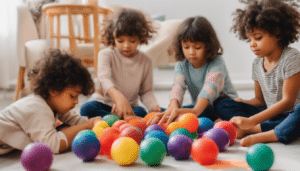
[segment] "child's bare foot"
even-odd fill
[[[250,135],[244,138],[240,141],[240,145],[244,147],[249,147],[257,143],[260,143],[255,141],[258,139],[254,137],[256,136],[254,135]]]
[[[243,130],[241,129],[236,126],[235,129],[236,127],[237,135],[237,139],[239,139],[243,138],[246,134],[246,130]]]

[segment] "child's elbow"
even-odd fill
[[[67,144],[64,140],[60,140],[59,154],[60,153],[61,153],[67,150],[68,149]]]

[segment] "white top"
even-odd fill
[[[68,144],[65,134],[61,132],[56,130],[56,127],[58,119],[64,123],[68,124],[71,126],[83,123],[89,119],[87,117],[83,117],[74,111],[71,111],[63,115],[59,114],[55,114],[48,105],[45,100],[45,99],[38,95],[32,94],[15,102],[0,112],[0,154],[4,154],[9,152],[15,149],[23,150],[27,145],[33,142],[42,142],[48,145],[52,149],[53,153],[59,153],[60,140],[64,140]]]
[[[140,97],[141,101],[146,107],[149,110],[151,110],[153,106],[158,105],[157,101],[154,95],[153,88],[153,72],[152,63],[151,59],[147,57],[144,53],[140,51],[134,56],[129,58],[122,55],[117,48],[107,48],[100,51],[98,55],[98,78],[101,87],[103,91],[104,96],[99,96],[99,99],[96,99],[108,105],[112,106],[112,99],[107,95],[107,91],[112,87],[114,87],[124,95],[129,102],[132,107],[138,106],[138,98]]]

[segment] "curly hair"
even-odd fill
[[[289,0],[285,0],[285,2],[278,0],[245,0],[241,0],[241,2],[247,4],[246,8],[244,10],[238,9],[233,13],[234,19],[233,17],[234,24],[231,28],[231,30],[238,35],[240,40],[247,40],[246,34],[253,31],[253,29],[261,29],[267,32],[272,36],[275,36],[278,40],[278,44],[280,48],[286,47],[291,43],[293,43],[298,40],[299,36],[300,22],[300,14],[297,10],[298,4]]]
[[[87,69],[83,64],[80,59],[72,55],[65,52],[62,52],[58,49],[51,49],[45,52],[45,56],[37,62],[35,66],[28,74],[28,80],[31,82],[34,93],[40,95],[45,99],[48,99],[50,95],[49,92],[50,90],[60,92],[62,92],[65,88],[70,87],[81,86],[81,93],[84,95],[91,95],[95,90],[93,81],[91,75]]]
[[[148,44],[148,39],[152,38],[152,34],[156,32],[152,26],[151,22],[147,20],[143,13],[137,10],[122,8],[121,10],[110,17],[106,22],[104,26],[103,39],[104,44],[108,46],[110,45],[114,46],[115,42],[114,38],[117,37],[125,35],[128,36],[138,36],[140,41],[140,44]]]
[[[201,42],[205,44],[205,54],[204,58],[209,62],[213,60],[219,55],[223,54],[223,50],[220,43],[218,39],[215,31],[209,21],[204,17],[200,16],[195,16],[197,17],[192,17],[185,19],[178,29],[176,34],[173,40],[173,42],[170,48],[168,49],[169,55],[175,55],[175,59],[178,61],[182,61],[186,58],[185,57],[183,53],[181,42],[183,41],[200,42]]]

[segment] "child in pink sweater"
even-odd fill
[[[101,90],[100,88],[98,99],[85,103],[81,108],[81,115],[90,117],[103,116],[112,113],[116,115],[121,119],[125,119],[128,117],[132,117],[136,116],[143,117],[148,113],[144,108],[139,106],[138,101],[139,97],[149,112],[159,112],[161,111],[153,92],[153,84],[152,61],[142,52],[137,49],[139,44],[147,44],[152,35],[151,34],[155,32],[152,27],[141,12],[129,9],[123,9],[116,13],[108,21],[103,37],[105,43],[111,47],[101,50],[98,55],[98,71],[97,76],[100,83]]]

